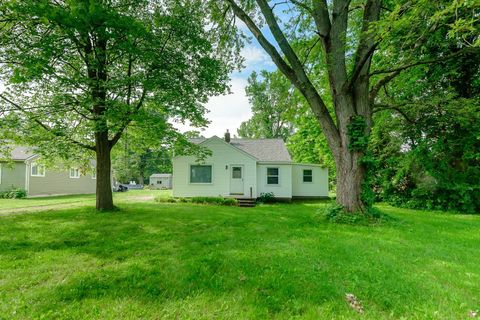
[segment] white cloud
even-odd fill
[[[256,65],[261,64],[263,65],[268,64],[273,64],[269,56],[262,49],[252,45],[248,45],[250,46],[246,46],[241,50],[241,54],[244,58],[246,67],[252,67],[252,65]]]
[[[234,135],[242,122],[248,120],[251,116],[251,108],[249,104],[248,99],[245,94],[245,87],[247,83],[246,79],[237,77],[233,77],[231,83],[231,94],[220,96],[212,97],[206,105],[207,109],[211,112],[207,113],[207,117],[211,122],[209,125],[201,134],[206,137],[210,137],[214,135],[222,137],[227,129]],[[187,125],[175,124],[173,125],[183,132],[189,130],[198,130]]]
[[[270,71],[276,69],[269,56],[258,45],[248,44],[240,51],[245,60],[244,64],[245,68],[233,74],[231,82],[231,94],[213,97],[206,103],[206,107],[210,112],[205,116],[210,120],[210,124],[200,133],[206,137],[210,137],[214,135],[222,137],[227,129],[234,135],[242,122],[248,120],[252,116],[251,109],[248,99],[245,93],[245,88],[247,84],[247,77],[254,71],[258,71],[265,69]],[[200,130],[187,125],[175,124],[173,125],[182,132],[190,130]]]

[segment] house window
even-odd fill
[[[270,185],[278,185],[279,183],[279,168],[267,168],[267,184]]]
[[[0,185],[2,181],[2,165],[0,162]]]
[[[190,168],[190,183],[212,183],[212,166],[210,165],[191,165]]]
[[[162,181],[161,180],[157,180],[157,184],[162,184]]]
[[[241,179],[242,177],[242,167],[232,167],[232,178],[235,179]]]
[[[313,174],[311,169],[307,169],[303,170],[303,182],[313,182]]]
[[[45,167],[46,166],[35,163],[32,163],[31,166],[31,176],[38,177],[44,177],[45,175]]]
[[[77,168],[70,168],[70,172],[69,177],[72,178],[76,178],[76,179],[80,178],[80,170]]]
[[[96,179],[97,177],[97,173],[95,168],[94,170],[93,168],[92,173],[91,175],[92,179]]]

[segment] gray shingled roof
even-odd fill
[[[17,161],[25,160],[35,154],[31,149],[30,147],[19,146],[12,148],[10,156],[12,160]]]
[[[292,161],[291,157],[289,153],[283,140],[281,139],[237,139],[233,138],[230,142],[231,145],[236,147],[251,155],[256,158],[260,161]],[[196,138],[188,140],[191,142],[197,144],[204,142],[207,138]]]

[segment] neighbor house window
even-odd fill
[[[44,177],[45,175],[45,167],[46,166],[35,163],[32,163],[31,166],[31,176],[40,177]]]
[[[212,181],[212,166],[210,165],[191,165],[190,168],[190,183],[211,183]]]
[[[278,185],[279,183],[279,168],[267,168],[267,184],[270,185]]]
[[[69,177],[72,178],[80,178],[80,170],[77,168],[70,168],[70,172]]]
[[[2,165],[0,162],[0,185],[2,181]]]
[[[97,173],[95,168],[94,170],[93,168],[92,173],[91,175],[92,179],[96,179],[97,177]]]
[[[313,174],[311,169],[307,169],[303,170],[303,182],[313,182]]]
[[[157,180],[157,184],[162,184],[162,181],[161,180]]]

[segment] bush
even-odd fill
[[[160,196],[155,198],[155,201],[159,203],[189,203],[206,204],[215,205],[234,206],[238,204],[237,200],[233,198],[213,197],[200,197],[184,198],[162,197]]]
[[[237,200],[233,198],[213,197],[192,197],[191,200],[192,203],[208,204],[219,205],[232,206],[237,205]]]
[[[324,212],[324,215],[327,220],[334,223],[346,224],[369,225],[381,223],[386,221],[391,218],[382,213],[377,209],[373,208],[369,208],[366,212],[357,212],[353,213],[345,211],[342,206],[335,203],[328,205]]]
[[[262,203],[272,203],[276,202],[275,196],[273,192],[269,192],[265,193],[261,193],[259,199],[258,197],[257,202]]]
[[[27,194],[26,190],[20,188],[16,188],[8,191],[0,192],[0,198],[5,199],[19,199],[26,198]]]
[[[175,203],[179,201],[175,198],[171,197],[166,197],[158,196],[155,198],[155,202],[162,203]]]

